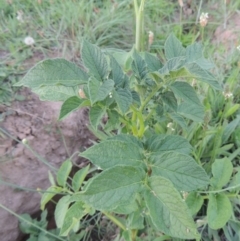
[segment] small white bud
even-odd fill
[[[24,40],[24,43],[29,46],[33,45],[35,42],[35,41],[31,36],[27,36]]]
[[[16,19],[20,22],[24,22],[23,17],[23,12],[21,11],[17,11],[17,15]]]
[[[151,46],[154,40],[154,33],[151,31],[149,31],[148,34],[148,42],[149,46]]]
[[[167,124],[167,128],[171,129],[172,131],[176,130],[173,128],[173,124],[174,123],[170,122]]]
[[[25,146],[26,145],[28,144],[28,140],[24,138],[23,140],[22,138],[22,142]]]
[[[201,26],[204,27],[207,25],[209,16],[208,17],[208,13],[204,13],[204,11],[200,16],[200,21],[199,21]]]

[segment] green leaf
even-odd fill
[[[176,96],[180,98],[186,102],[190,104],[194,104],[198,106],[202,106],[202,105],[195,91],[191,85],[190,86],[187,82],[183,82],[175,81],[170,87],[170,88]]]
[[[154,135],[150,138],[148,139],[146,143],[146,147],[151,153],[162,154],[163,152],[170,151],[179,152],[184,154],[188,154],[192,151],[192,147],[186,139],[180,136],[176,135],[167,135],[161,134],[159,135]]]
[[[182,129],[187,129],[187,125],[186,122],[183,117],[178,114],[173,112],[174,113],[169,113],[170,118],[179,125],[180,125]]]
[[[230,136],[231,136],[233,132],[235,133],[237,133],[233,131],[238,127],[238,126],[240,123],[240,115],[237,115],[237,117],[227,125],[224,129],[222,137],[222,144],[225,144],[228,140]]]
[[[63,196],[57,203],[54,213],[54,216],[57,228],[61,228],[64,222],[64,219],[66,214],[68,210],[68,208],[71,202],[71,196],[69,195],[65,196]]]
[[[128,166],[115,166],[104,171],[91,180],[87,186],[83,193],[83,198],[88,204],[93,206],[95,209],[102,210],[110,210],[116,208],[120,204],[129,200],[140,190],[145,174],[143,170],[139,168]]]
[[[114,91],[113,92],[113,96],[116,101],[117,104],[119,109],[120,109],[121,113],[124,114],[128,111],[129,108],[132,103],[132,96],[130,90],[126,89],[119,88],[118,90]]]
[[[160,61],[158,57],[154,55],[147,52],[144,53],[144,58],[146,62],[147,66],[149,70],[155,72],[153,71],[157,71],[163,67],[163,65]]]
[[[46,191],[42,196],[41,200],[40,204],[41,203],[40,209],[43,210],[44,210],[46,204],[56,195],[62,192],[62,188],[60,187],[53,186],[49,187]]]
[[[202,167],[198,165],[192,157],[178,152],[167,152],[163,154],[153,154],[149,157],[152,164],[152,175],[159,175],[164,177],[170,180],[175,186],[178,190],[189,191],[195,190],[199,188],[207,186],[209,183],[209,179],[206,173]]]
[[[121,67],[118,63],[115,58],[111,57],[110,58],[110,64],[111,70],[109,78],[112,79],[113,79],[114,82],[116,87],[124,87],[124,85],[127,80],[128,83],[128,78],[123,71]]]
[[[44,86],[37,88],[32,89],[33,92],[37,94],[42,101],[64,101],[71,97],[76,95],[78,90],[78,87],[68,87],[61,85],[57,85],[59,86]]]
[[[192,192],[188,194],[186,199],[186,203],[188,207],[189,208],[192,215],[194,215],[198,213],[198,212],[201,208],[203,204],[204,200],[202,196],[195,192]]]
[[[143,152],[143,151],[137,144],[133,143],[129,143],[124,141],[118,140],[112,140],[110,141],[104,141],[89,148],[85,151],[82,153],[80,153],[80,157],[81,156],[88,159],[95,165],[101,168],[102,169],[106,169],[110,167],[112,167],[116,165],[123,165],[138,166],[142,164],[144,159]]]
[[[178,108],[177,101],[177,100],[172,92],[168,91],[164,93],[161,96],[162,101],[169,107],[174,111],[177,111],[177,106]]]
[[[75,174],[73,177],[72,183],[72,187],[74,191],[74,192],[78,192],[84,180],[88,173],[90,166],[90,165],[87,166],[81,169],[76,173]]]
[[[188,63],[194,62],[203,57],[202,48],[201,44],[199,43],[195,43],[191,44],[192,45],[187,46],[186,51],[186,59]]]
[[[144,216],[141,209],[138,209],[138,210],[134,212],[129,215],[127,220],[128,222],[127,226],[128,230],[137,229],[135,230],[140,230],[144,228],[145,227],[144,224]]]
[[[133,198],[131,198],[131,199],[124,202],[121,202],[121,204],[119,204],[116,208],[112,210],[115,213],[120,214],[124,214],[126,215],[134,212],[138,210],[139,209],[138,205],[136,201],[133,196]]]
[[[195,224],[192,219],[189,211],[186,204],[178,192],[174,187],[170,181],[164,178],[158,176],[154,176],[149,178],[149,189],[145,193],[145,197],[146,204],[149,210],[151,219],[156,228],[162,232],[173,237],[184,239],[195,239],[199,238]]]
[[[88,82],[88,94],[92,105],[97,101],[98,97],[98,93],[101,83],[102,82],[99,82],[96,78],[92,77],[91,77]]]
[[[97,100],[100,101],[104,100],[114,88],[114,81],[110,79],[109,79],[105,81],[104,81],[102,85],[100,86],[97,97]]]
[[[146,79],[148,73],[147,69],[147,65],[144,59],[135,51],[134,50],[133,56],[132,69],[136,77],[139,81],[142,80]]]
[[[187,118],[194,121],[199,122],[203,122],[205,113],[204,110],[203,106],[192,104],[187,103],[189,102],[182,102],[178,107],[178,113]]]
[[[138,93],[139,92],[137,92],[133,90],[131,92],[133,102],[137,104],[139,107],[141,104],[141,102],[140,97]]]
[[[198,59],[194,62],[198,65],[199,65],[200,68],[207,70],[211,69],[215,67],[214,63],[212,63],[212,62],[208,60],[203,57]]]
[[[166,64],[169,71],[169,72],[172,71],[176,71],[182,68],[183,68],[184,65],[186,61],[186,58],[183,56],[179,56],[181,57],[175,57],[171,59],[168,60]]]
[[[52,186],[56,186],[55,180],[50,170],[48,170],[48,174],[49,180]]]
[[[93,77],[89,79],[88,86],[88,92],[91,103],[93,105],[95,102],[104,100],[109,94],[113,89],[114,87],[114,81],[109,79],[105,81],[101,84],[96,78]]]
[[[44,60],[40,62],[30,69],[23,79],[13,86],[24,86],[28,87],[32,89],[38,88],[44,86],[52,86],[63,85],[68,87],[73,86],[80,85],[86,83],[88,79],[88,75],[76,65],[64,59],[47,59],[49,60]]]
[[[62,227],[60,231],[60,236],[67,236],[69,233],[80,220],[86,213],[84,209],[83,204],[82,202],[76,202],[70,207],[66,213]]]
[[[73,97],[68,98],[63,104],[61,107],[59,118],[59,120],[61,120],[68,116],[70,113],[80,108],[82,103],[86,100],[82,99],[81,99],[76,96],[71,96]]]
[[[169,60],[175,57],[185,56],[185,52],[186,52],[185,48],[183,47],[181,42],[176,38],[174,34],[170,34],[165,43],[164,49],[165,51],[165,55],[167,59],[168,60]]]
[[[190,64],[186,65],[186,69],[199,80],[209,84],[210,85],[215,89],[220,90],[222,90],[222,88],[215,76],[208,71],[204,69],[203,69],[198,65],[195,63]]]
[[[81,52],[81,56],[83,60],[83,62],[86,68],[88,68],[89,72],[89,74],[93,76],[99,81],[103,81],[106,76],[107,76],[108,72],[108,67],[106,59],[104,55],[101,51],[97,46],[90,43],[85,40],[84,39]]]
[[[101,108],[103,107],[97,106],[95,106],[91,108],[89,114],[89,118],[90,122],[93,127],[93,128],[97,130],[98,126],[100,123],[102,119],[105,114],[105,109]]]
[[[209,201],[207,209],[207,218],[210,228],[216,230],[221,228],[224,227],[227,222],[230,218],[232,213],[232,207],[231,202],[230,202],[228,197],[224,194],[219,194],[213,195],[215,194],[210,194],[209,197]]]
[[[233,177],[229,185],[231,187],[237,186],[238,187],[237,191],[238,190],[240,189],[240,171],[238,171]]]
[[[111,131],[115,129],[116,130],[120,124],[119,118],[120,116],[117,111],[113,110],[107,110],[108,120],[105,126],[104,125],[104,130],[107,131]]]
[[[228,158],[225,158],[221,159],[216,159],[212,166],[212,172],[213,176],[210,181],[211,185],[217,190],[222,188],[224,186],[229,182],[232,175],[233,170],[233,166],[231,162]]]
[[[63,162],[57,173],[57,182],[60,186],[65,187],[67,182],[67,179],[71,171],[72,167],[72,162],[69,160],[67,160]]]
[[[107,139],[106,141],[114,141],[116,140],[124,142],[127,144],[131,143],[135,145],[139,146],[140,149],[143,149],[143,145],[141,141],[134,136],[127,134],[119,134],[117,135],[116,135]]]

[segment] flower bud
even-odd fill
[[[22,143],[25,145],[29,144],[28,143],[28,141],[25,137],[23,140],[22,138]]]
[[[204,11],[200,16],[200,21],[199,21],[201,26],[204,27],[207,25],[209,16],[208,17],[208,13],[204,13]]]
[[[80,97],[83,99],[87,98],[86,97],[84,91],[81,89],[79,89],[79,93],[78,91]]]

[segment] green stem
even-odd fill
[[[234,198],[240,196],[238,194],[234,194],[230,193],[232,194],[224,194],[229,198]],[[209,196],[205,195],[207,196],[200,196],[204,199],[209,199]]]
[[[126,228],[123,223],[119,221],[116,217],[107,212],[101,212],[107,217],[114,223],[123,230],[124,230],[125,232]]]
[[[216,194],[227,191],[235,189],[239,187],[240,187],[240,184],[230,187],[228,187],[224,189],[217,190],[211,191],[199,191],[198,193],[214,194]]]
[[[132,241],[136,241],[137,234],[138,230],[137,229],[133,229],[132,231],[131,229],[131,237]]]
[[[137,51],[142,51],[143,45],[142,47],[143,34],[144,18],[144,6],[145,0],[142,0],[140,6],[138,6],[138,1],[136,0],[134,0],[135,15],[136,19],[136,29],[135,42],[135,46]]]
[[[159,85],[157,85],[156,89],[153,90],[145,100],[142,104],[139,110],[141,113],[147,104],[152,98],[159,90],[162,86],[161,84]]]
[[[137,136],[141,138],[143,136],[145,128],[144,121],[143,117],[141,112],[137,110],[134,106],[131,106],[131,110],[133,111],[134,115],[136,115],[138,118],[139,124],[139,128],[137,132]],[[132,123],[134,127],[135,126],[134,123]]]
[[[0,203],[0,208],[2,208],[16,217],[21,220],[29,224],[29,225],[34,227],[38,229],[47,234],[49,235],[47,236],[51,236],[58,240],[64,241],[66,240],[59,237],[54,234],[49,232],[45,229],[40,227],[32,222],[27,220],[28,219],[25,219],[11,210],[6,207]]]

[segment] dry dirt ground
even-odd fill
[[[26,138],[31,146],[41,157],[45,159],[53,166],[59,167],[63,161],[76,151],[82,150],[91,144],[91,140],[94,138],[89,132],[87,128],[88,119],[86,111],[80,110],[70,116],[63,122],[58,122],[57,118],[60,108],[60,103],[46,102],[42,102],[33,94],[28,90],[24,89],[20,91],[26,98],[23,102],[15,101],[10,108],[0,104],[0,113],[8,113],[3,122],[0,122],[0,126],[12,137],[0,132],[0,176],[3,181],[22,187],[35,190],[38,188],[45,189],[49,187],[48,174],[49,168],[21,143],[22,139]],[[5,185],[0,185],[0,203],[18,214],[25,213],[33,213],[39,210],[40,194],[36,192],[29,191],[25,191]],[[226,44],[226,49],[233,48],[240,44],[240,14],[235,13],[228,21],[227,28],[218,27],[213,36],[213,41],[215,44],[222,43]],[[0,240],[5,241],[15,241],[19,234],[17,217],[0,208]],[[81,165],[81,162],[76,155],[73,161]]]
[[[22,187],[35,190],[38,188],[45,189],[49,187],[48,174],[49,167],[40,161],[38,157],[22,144],[21,139],[28,139],[29,144],[41,157],[49,162],[52,166],[57,167],[72,154],[89,146],[93,137],[89,132],[87,128],[87,114],[86,110],[80,110],[72,114],[64,121],[58,123],[57,119],[61,103],[54,102],[41,102],[36,95],[32,94],[29,90],[23,89],[22,94],[27,97],[25,101],[17,101],[9,108],[1,106],[1,112],[9,112],[3,123],[0,123],[2,129],[9,134],[2,133],[2,137],[0,140],[0,155],[1,159],[0,166],[0,171],[1,179],[9,183]],[[5,185],[0,185],[0,203],[18,214],[25,213],[33,213],[39,210],[40,193],[31,191],[25,191]],[[18,223],[17,218],[0,208],[0,240],[7,241],[15,241],[18,235]],[[81,165],[80,160],[76,155],[73,159],[74,163]],[[13,136],[9,138],[8,134]]]

